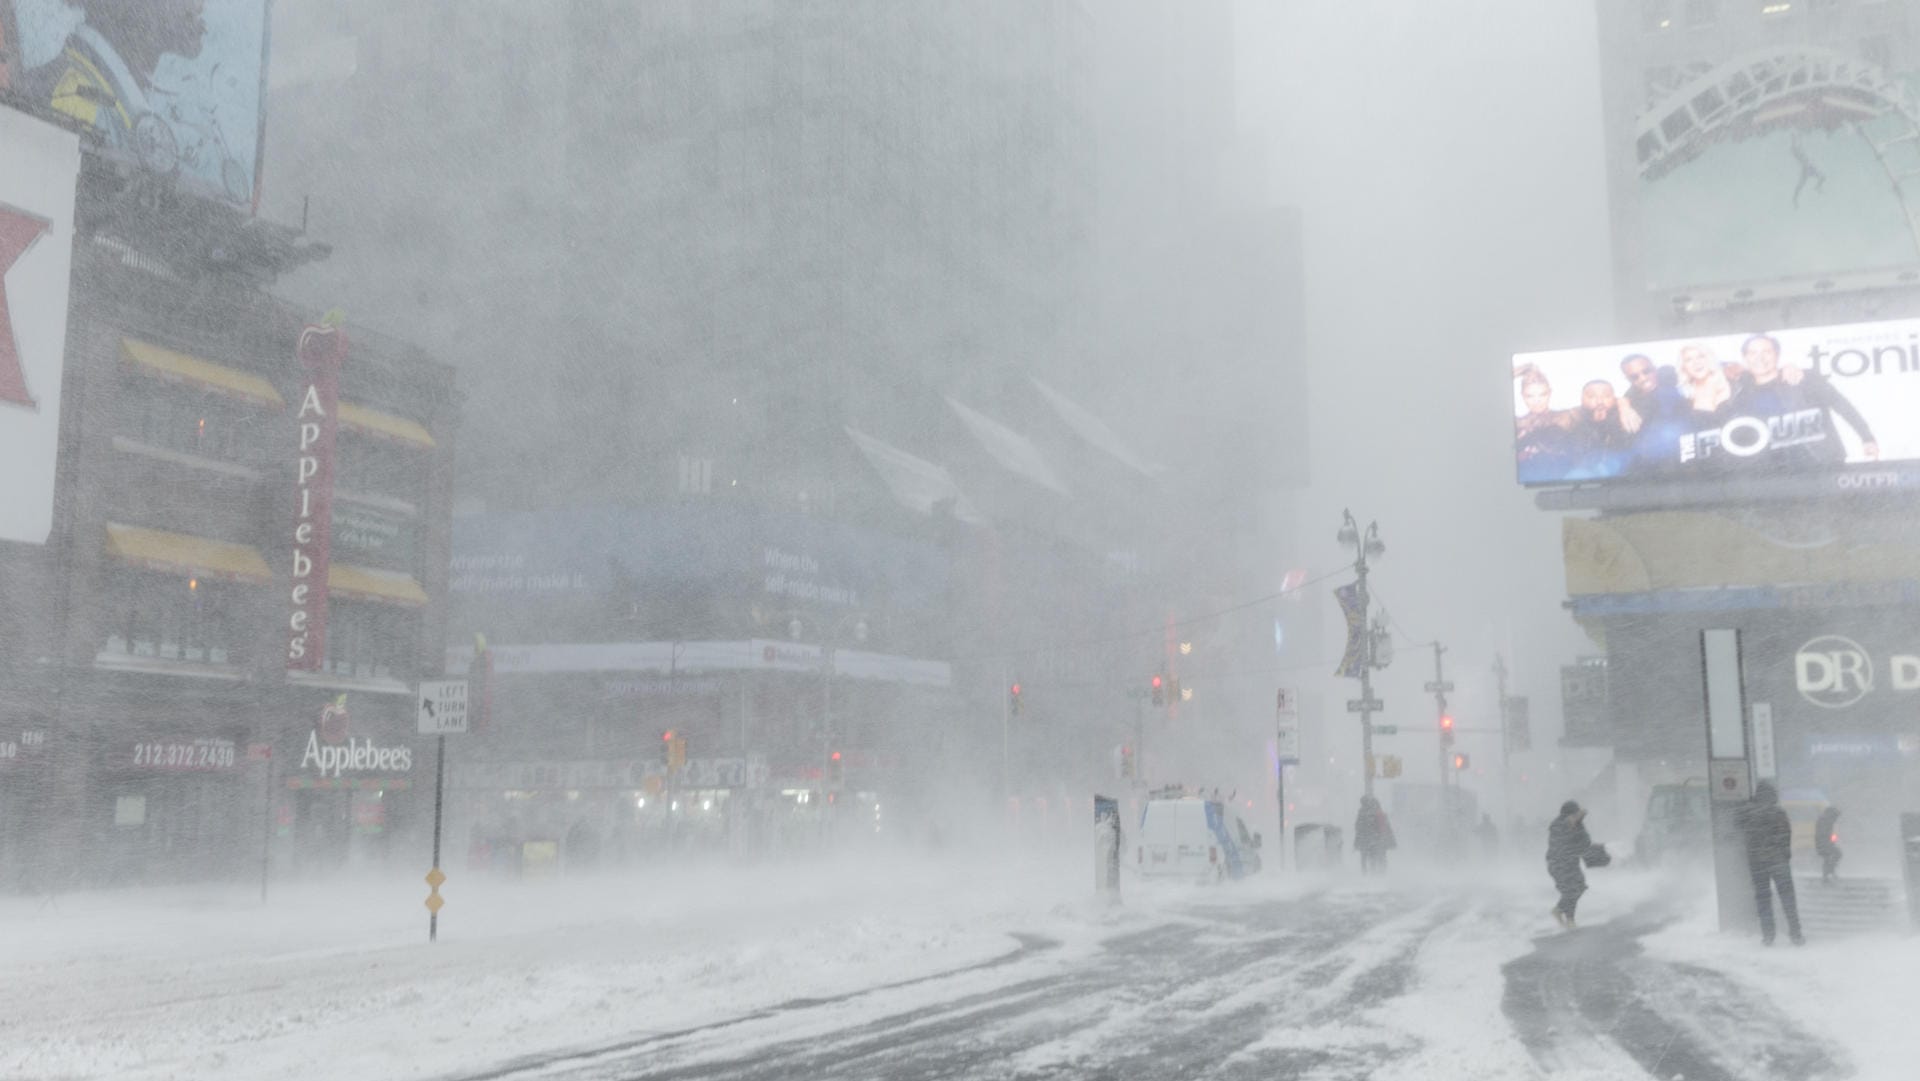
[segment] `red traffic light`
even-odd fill
[[[1161,676],[1156,674],[1151,678],[1151,686],[1155,689],[1160,689],[1163,685],[1163,680]]]
[[[676,733],[672,730],[663,731],[663,742],[671,743],[675,739]]]
[[[1440,719],[1440,724],[1442,731],[1450,733],[1453,731],[1455,723],[1453,716],[1449,714],[1443,714]]]
[[[830,756],[832,761],[837,762],[841,761],[841,752],[837,751],[833,751]]]
[[[1458,771],[1467,769],[1469,760],[1466,754],[1462,753],[1453,755],[1453,768]]]
[[[1021,694],[1022,689],[1020,683],[1016,682],[1011,685],[1010,690],[1011,694],[1017,697]]]

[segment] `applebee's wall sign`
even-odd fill
[[[337,315],[331,312],[321,324],[307,326],[301,332],[296,352],[306,377],[296,414],[295,498],[286,662],[290,670],[318,670],[324,655],[328,606],[327,582],[330,562],[331,508],[338,397],[338,374],[348,346]]]

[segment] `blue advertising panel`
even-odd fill
[[[269,0],[0,0],[10,53],[2,62],[11,91],[87,125],[101,140],[105,153],[174,179],[185,189],[250,209],[255,204],[263,116]]]

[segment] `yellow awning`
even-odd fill
[[[403,573],[334,563],[329,565],[328,582],[330,595],[413,607],[426,605],[429,598],[417,581]]]
[[[126,361],[148,374],[170,382],[191,384],[234,399],[275,409],[284,409],[285,401],[266,379],[254,374],[226,367],[146,342],[127,338],[121,340],[121,354]]]
[[[436,445],[427,429],[418,422],[342,401],[338,407],[338,420],[341,425],[359,432],[420,448],[431,449]]]
[[[271,582],[272,572],[258,551],[248,546],[189,535],[118,524],[108,523],[107,528],[107,549],[110,554],[145,569],[260,584]]]

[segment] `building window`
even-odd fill
[[[413,618],[410,614],[378,605],[341,601],[330,606],[327,619],[324,670],[338,676],[359,679],[390,680],[410,669],[406,657],[409,641],[407,632]]]
[[[710,494],[713,488],[714,462],[713,458],[690,456],[683,453],[678,456],[679,468],[679,491],[684,494]]]
[[[409,503],[415,503],[422,470],[423,457],[421,452],[394,446],[354,434],[342,432],[336,440],[336,487],[352,492],[396,498]]]
[[[1717,21],[1718,11],[1718,0],[1686,0],[1686,13],[1687,25],[1692,28],[1702,28],[1711,26]]]
[[[242,587],[228,583],[128,571],[116,576],[105,622],[105,638],[101,653],[106,655],[213,665],[239,665],[234,613]]]
[[[230,403],[210,393],[199,393],[143,383],[133,387],[125,399],[128,404],[124,430],[129,437],[149,445],[201,457],[228,460],[245,460],[255,440],[243,427],[239,414]]]

